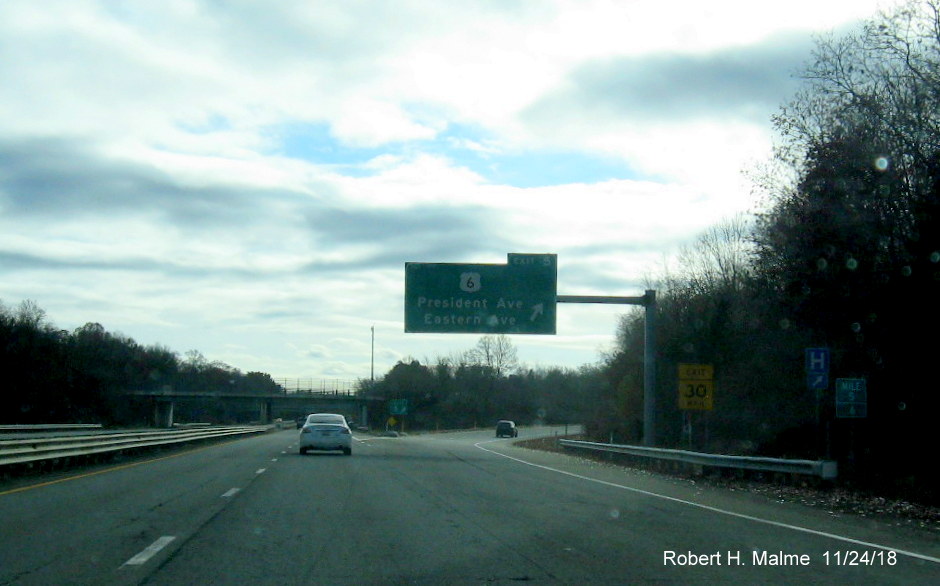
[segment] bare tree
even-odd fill
[[[195,349],[192,349],[185,352],[186,360],[185,358],[184,367],[194,372],[201,372],[209,367],[209,362],[201,352]]]
[[[731,293],[741,291],[751,270],[752,252],[750,222],[744,215],[738,215],[721,222],[705,231],[692,246],[685,247],[680,251],[679,260],[682,273],[680,278],[695,293],[707,293],[715,289]]]
[[[517,350],[508,337],[503,334],[494,336],[490,335],[484,336],[478,341],[477,346],[468,353],[473,362],[488,368],[493,372],[494,378],[499,378],[516,368],[518,364]]]
[[[33,300],[24,300],[18,306],[16,314],[16,319],[21,326],[29,327],[38,330],[42,329],[46,322],[46,312]]]

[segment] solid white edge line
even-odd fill
[[[163,536],[159,538],[149,546],[128,560],[124,565],[136,566],[144,564],[176,538],[175,536]]]
[[[858,540],[843,536],[743,514],[648,491],[585,476],[530,462],[485,448],[480,444],[493,442],[497,440],[490,440],[473,444],[479,449],[523,464],[580,479],[649,496],[666,500],[722,514],[756,522],[779,527],[854,544],[890,551],[913,558],[940,564],[940,558],[930,556],[879,544]]]

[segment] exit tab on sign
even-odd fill
[[[521,334],[556,334],[557,270],[557,255],[508,253],[507,264],[405,263],[405,333],[488,333]]]

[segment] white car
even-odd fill
[[[316,413],[308,415],[305,422],[300,431],[299,452],[303,455],[309,450],[341,450],[346,455],[351,455],[352,436],[351,431],[344,416],[338,414]]]

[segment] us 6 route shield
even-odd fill
[[[552,334],[556,334],[557,254],[529,254],[509,253],[506,264],[420,263],[410,262],[405,264],[405,332],[413,333]]]

